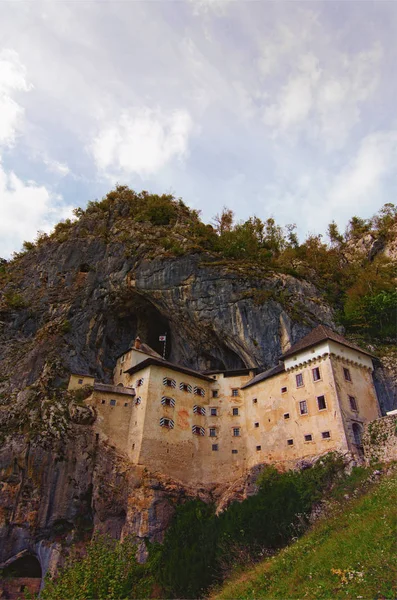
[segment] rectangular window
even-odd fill
[[[323,410],[326,409],[326,404],[325,397],[326,396],[322,395],[318,397],[317,398],[318,408],[319,410]]]
[[[214,398],[218,398],[219,394],[219,391],[217,390],[212,390],[212,397]]]
[[[206,411],[204,407],[196,405],[194,405],[193,410],[194,414],[203,415],[207,414],[206,413]]]
[[[347,368],[343,368],[343,371],[345,380],[351,382],[351,377],[350,370]]]
[[[256,404],[257,402],[257,398],[253,398],[252,402],[254,403],[252,404]]]
[[[259,422],[255,422],[254,424],[255,428],[259,428]]]
[[[160,426],[165,428],[172,429],[174,428],[174,421],[171,419],[169,419],[164,417],[160,419]]]
[[[330,437],[330,433],[329,431],[326,431],[322,432],[322,438],[325,439],[329,439]]]
[[[238,450],[236,449],[232,449],[232,454],[237,454],[238,452]]]
[[[81,384],[79,385],[83,384],[83,379],[78,379],[78,384]]]
[[[233,436],[235,437],[239,437],[240,435],[240,428],[233,428]]]
[[[293,443],[293,439],[288,439],[287,441],[287,445],[292,446],[294,442]]]
[[[305,442],[308,442],[312,441],[312,434],[308,434],[304,436]]]
[[[284,419],[289,419],[290,418],[290,414],[288,413],[284,413]]]
[[[128,407],[128,403],[124,403],[124,407]]]
[[[303,382],[303,375],[304,374],[300,373],[296,375],[296,386],[298,387],[302,387],[304,385]]]
[[[192,428],[192,433],[196,435],[203,436],[205,435],[205,430],[204,428],[197,425],[193,425]]]
[[[351,410],[356,411],[358,411],[358,407],[357,405],[356,398],[352,396],[349,395],[349,401],[351,409]]]
[[[232,397],[238,397],[239,395],[239,390],[237,388],[233,388],[235,389],[232,389],[231,393]]]
[[[163,385],[169,387],[176,388],[176,382],[175,380],[170,378],[164,377],[163,380]]]
[[[214,428],[210,428],[209,431],[209,436],[212,437],[216,437],[216,429]]]
[[[170,397],[163,396],[161,400],[161,404],[164,406],[175,407],[175,399]]]
[[[102,406],[103,405],[107,403],[106,402],[103,398],[101,401]]]
[[[308,414],[308,411],[307,404],[306,400],[302,400],[304,401],[300,401],[299,404],[300,415],[304,415]]]
[[[232,410],[232,412],[233,416],[237,416],[239,415],[239,411],[238,407],[234,407]]]
[[[287,387],[282,387],[281,389],[281,393],[283,394],[287,392]]]
[[[205,391],[204,389],[197,386],[194,386],[194,394],[199,396],[204,397],[205,395]]]
[[[136,383],[136,387],[139,387],[143,385],[144,381],[144,380],[145,379],[141,378],[137,380]]]
[[[317,367],[313,369],[312,370],[313,381],[319,381],[321,378],[320,370],[319,367]]]
[[[213,407],[214,408],[210,408],[210,415],[213,416],[217,416],[217,408]]]
[[[123,372],[121,368],[119,373],[121,376]]]
[[[259,445],[260,446],[256,446],[256,451],[261,451],[261,446]]]
[[[190,393],[192,392],[192,386],[189,384],[182,382],[179,386],[180,390],[185,392]]]
[[[117,405],[116,404],[116,400],[112,399],[110,401],[110,405],[113,406]]]
[[[212,451],[218,451],[218,444],[212,444]]]

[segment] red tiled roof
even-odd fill
[[[347,340],[342,336],[328,327],[323,325],[319,325],[295,344],[286,352],[282,356],[282,360],[293,355],[300,351],[311,347],[325,340],[331,340],[364,354],[372,356],[369,352],[360,348]]]

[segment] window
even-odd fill
[[[257,446],[256,447],[256,451],[261,451],[261,446],[259,445]]]
[[[79,385],[83,384],[83,379],[78,379],[78,384],[81,384]]]
[[[238,452],[238,450],[236,449],[232,449],[232,454],[237,454]]]
[[[322,435],[322,439],[328,439],[332,436],[330,436],[330,431],[325,431],[320,435]]]
[[[289,419],[290,418],[290,414],[288,413],[284,413],[284,419]]]
[[[210,428],[209,431],[209,436],[212,437],[216,437],[216,428]]]
[[[212,451],[218,451],[218,444],[212,444]]]
[[[317,398],[318,409],[320,410],[323,410],[327,408],[326,403],[325,397],[326,396],[322,395],[318,397]]]
[[[362,430],[359,424],[357,423],[353,423],[352,428],[354,438],[354,442],[357,446],[361,446],[362,444]]]
[[[307,434],[304,436],[305,442],[309,442],[312,441],[312,434]]]
[[[300,401],[299,404],[300,415],[304,415],[308,414],[308,411],[307,404],[306,400],[302,400],[304,401]]]
[[[124,407],[128,407],[128,403],[126,403],[128,402],[124,403]]]
[[[238,407],[234,407],[232,410],[232,412],[233,416],[237,416],[239,415],[239,411]]]
[[[116,404],[116,400],[112,399],[110,401],[110,406],[115,406]]]
[[[205,395],[205,391],[204,389],[197,386],[195,386],[194,389],[194,394],[199,396],[204,397]]]
[[[304,385],[303,381],[303,377],[302,373],[300,373],[296,375],[296,386],[298,387],[302,387]]]
[[[358,407],[357,405],[356,398],[352,396],[349,395],[349,401],[351,409],[351,410],[356,411],[358,411]]]
[[[142,401],[142,398],[141,397],[137,397],[135,401],[136,406],[137,405],[140,405]]]
[[[233,428],[233,436],[235,437],[239,437],[240,435],[240,428]]]
[[[320,370],[319,367],[317,367],[313,369],[312,370],[313,381],[319,381],[321,378]]]
[[[281,393],[283,394],[287,392],[287,387],[282,387],[281,389]]]
[[[239,390],[237,388],[233,388],[231,391],[232,398],[233,397],[238,397],[239,395]]]
[[[252,402],[254,403],[252,404],[256,404],[257,402],[257,398],[253,398]]]
[[[217,390],[212,390],[212,397],[214,398],[218,398],[219,394],[219,391]]]
[[[102,406],[103,405],[107,403],[106,402],[103,398],[101,401]]]
[[[164,377],[163,380],[163,385],[169,387],[175,388],[176,386],[176,382],[175,380],[170,378]]]
[[[288,439],[287,441],[287,445],[292,446],[294,442],[293,443],[293,439]]]
[[[205,429],[202,427],[197,425],[193,425],[192,428],[192,432],[194,435],[203,436],[205,435]]]
[[[123,372],[121,368],[119,373],[121,376]]]
[[[203,415],[207,414],[206,413],[206,411],[204,407],[196,405],[194,405],[193,410],[194,414]]]
[[[124,354],[121,358],[121,363],[122,365],[125,361],[125,356]]]
[[[175,402],[174,398],[163,396],[161,400],[161,404],[164,406],[168,406],[172,408],[175,407]]]
[[[160,420],[160,426],[165,428],[172,429],[174,428],[174,422],[173,420],[168,418],[162,417]]]
[[[255,422],[254,424],[255,428],[258,428],[259,426],[259,422]]]
[[[139,387],[143,385],[144,381],[144,380],[145,379],[141,378],[137,380],[136,383],[136,387]]]
[[[343,371],[345,380],[351,382],[351,377],[350,370],[347,368],[343,368]]]
[[[179,388],[180,390],[188,393],[192,393],[192,386],[189,384],[182,382],[181,382],[179,386]]]
[[[213,416],[217,416],[217,408],[213,407],[214,408],[210,408],[210,415]]]

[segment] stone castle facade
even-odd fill
[[[229,371],[211,371],[201,372],[168,362],[137,338],[132,346],[118,358],[114,371],[114,385],[96,383],[90,375],[71,374],[69,389],[77,389],[85,385],[94,385],[94,392],[85,402],[96,408],[97,418],[94,425],[98,438],[125,454],[132,463],[170,476],[186,483],[211,484],[231,482],[257,464],[270,463],[286,469],[303,460],[308,460],[331,451],[360,455],[362,451],[361,436],[364,424],[380,417],[380,410],[372,378],[373,365],[371,355],[355,346],[327,327],[319,326],[287,351],[276,367],[259,374],[252,368]]]

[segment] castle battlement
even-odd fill
[[[260,374],[253,368],[230,371],[198,371],[164,360],[154,351],[139,340],[118,358],[114,371],[114,385],[100,384],[88,375],[71,375],[69,389],[75,389],[83,385],[94,385],[94,392],[85,402],[96,407],[98,417],[94,425],[100,438],[106,441],[128,456],[131,462],[190,483],[224,483],[234,480],[256,464],[271,463],[287,468],[299,461],[333,451],[361,454],[361,434],[364,423],[379,418],[380,412],[372,377],[372,356],[328,328],[320,325],[282,355],[278,365]]]

